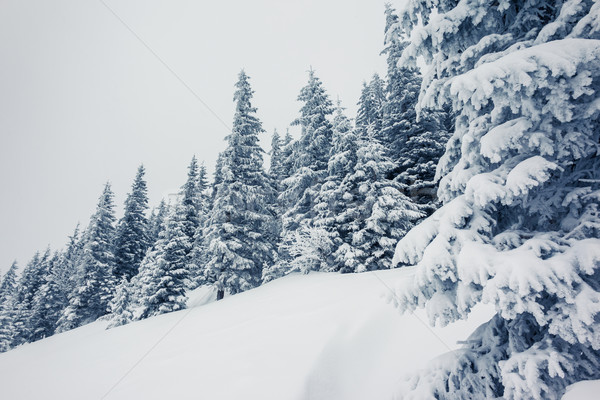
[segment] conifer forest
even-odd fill
[[[482,303],[490,307],[489,315],[461,338],[458,347],[394,379],[393,395],[400,399],[562,399],[574,383],[600,379],[600,2],[593,0],[405,0],[386,5],[380,52],[388,67],[385,75],[374,74],[363,82],[359,99],[334,99],[317,69],[310,68],[297,96],[281,102],[298,102],[297,118],[289,123],[300,133],[294,136],[285,126],[267,133],[257,113],[251,71],[243,69],[231,79],[234,110],[225,149],[212,166],[193,156],[181,177],[177,194],[151,205],[145,166],[125,172],[133,177],[122,211],[118,212],[110,182],[99,188],[95,211],[85,223],[75,226],[64,247],[39,249],[25,264],[14,262],[0,280],[0,369],[4,357],[100,320],[107,333],[161,315],[190,309],[190,295],[206,289],[218,305],[252,290],[275,290],[277,282],[314,276],[369,275],[389,270],[390,292],[378,301],[398,315],[422,312],[430,326],[445,327],[469,318]],[[343,103],[357,102],[357,115],[350,115]],[[351,395],[324,394],[315,398],[350,399]],[[271,146],[263,149],[258,139],[267,134]],[[312,293],[290,291],[289,296],[312,297]],[[230,398],[204,394],[198,388],[197,398]],[[411,273],[394,280],[393,271]]]

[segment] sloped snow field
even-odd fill
[[[425,365],[427,361],[458,346],[457,341],[465,339],[468,333],[491,316],[492,310],[486,307],[477,308],[470,319],[444,328],[427,328],[425,314],[401,315],[386,300],[390,288],[412,274],[412,268],[348,275],[313,273],[306,275],[292,275],[250,291],[214,302],[214,292],[203,287],[190,294],[189,309],[106,330],[106,322],[98,322],[21,347],[0,355],[0,399],[251,399],[370,400],[394,398],[396,384],[403,374]]]

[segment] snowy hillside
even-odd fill
[[[469,321],[431,331],[418,318],[425,320],[424,314],[401,315],[385,300],[388,290],[384,284],[391,286],[412,274],[410,269],[347,275],[314,273],[307,275],[293,275],[244,293],[213,303],[214,293],[202,288],[191,294],[190,309],[151,318],[105,331],[106,322],[98,322],[24,346],[0,355],[0,398],[5,399],[250,399],[387,399],[392,398],[399,376],[424,365],[431,359],[449,350],[442,341],[452,348],[479,324],[491,316],[491,310],[480,307]]]

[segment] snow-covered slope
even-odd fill
[[[411,269],[347,275],[327,274],[291,275],[254,290],[213,302],[214,295],[210,290],[201,288],[190,295],[190,309],[153,318],[106,331],[106,322],[98,322],[34,343],[22,346],[0,356],[0,399],[288,399],[391,399],[401,374],[423,366],[429,360],[453,348],[492,314],[490,308],[478,307],[470,320],[431,330],[421,321],[426,321],[424,314],[400,315],[385,299],[389,287],[414,273]]]

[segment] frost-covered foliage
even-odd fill
[[[189,270],[188,256],[192,248],[192,242],[185,230],[187,224],[185,207],[181,204],[173,209],[167,218],[163,229],[156,244],[147,252],[140,268],[140,272],[132,281],[132,285],[136,288],[131,307],[126,310],[120,303],[126,302],[122,295],[129,295],[127,285],[121,286],[121,297],[111,305],[115,311],[124,310],[114,316],[113,321],[126,318],[128,312],[135,308],[134,319],[143,319],[152,316],[179,310],[185,308],[187,281],[190,275]]]
[[[380,78],[378,74],[374,74],[369,84],[365,82],[362,89],[358,104],[359,108],[358,107],[355,123],[357,129],[366,130],[370,128],[376,133],[380,133],[382,128],[383,116],[383,109],[386,101],[385,82]]]
[[[91,218],[90,223],[83,236],[83,247],[79,262],[76,288],[69,298],[69,305],[64,311],[59,321],[58,331],[65,331],[91,322],[104,315],[108,312],[108,305],[112,298],[115,284],[113,270],[115,263],[113,242],[115,231],[114,223],[115,219],[114,212],[113,193],[109,184],[107,183],[99,200],[95,213]]]
[[[282,150],[282,140],[276,129],[272,136],[270,155],[270,164],[269,173],[272,178],[276,183],[276,187],[279,189],[282,181],[286,176],[286,172],[284,168],[284,156]]]
[[[437,186],[434,181],[436,166],[444,151],[449,134],[446,130],[449,114],[447,110],[423,109],[417,116],[416,108],[422,80],[419,69],[399,62],[402,52],[407,45],[394,9],[388,5],[385,12],[386,16],[385,48],[382,53],[387,56],[388,71],[387,75],[386,98],[382,108],[381,133],[377,136],[388,146],[388,154],[396,165],[389,175],[405,186],[404,193],[417,202],[426,205],[425,209],[430,213],[435,207]]]
[[[0,352],[4,352],[10,349],[14,337],[13,320],[13,311],[15,304],[15,295],[17,287],[17,277],[16,273],[18,266],[15,260],[7,272],[2,278],[0,285]]]
[[[284,244],[291,258],[290,266],[292,270],[299,270],[306,272],[311,270],[334,271],[339,269],[340,261],[336,259],[334,255],[339,247],[351,240],[350,236],[353,230],[354,216],[348,210],[350,188],[343,184],[345,178],[353,172],[357,159],[357,137],[350,121],[345,115],[339,101],[333,120],[333,132],[332,145],[328,162],[327,178],[320,188],[313,209],[315,216],[301,227],[300,231],[295,233],[290,243]]]
[[[115,243],[115,266],[114,273],[117,281],[124,277],[129,280],[138,273],[139,266],[150,244],[150,239],[148,229],[148,221],[146,217],[146,212],[148,208],[148,200],[146,182],[144,179],[145,170],[143,165],[139,167],[130,192],[125,202],[125,209],[123,218],[118,223],[116,232]]]
[[[251,101],[253,94],[248,77],[243,70],[239,75],[234,96],[235,110],[232,132],[227,138],[228,146],[222,155],[221,180],[216,186],[216,192],[206,231],[208,258],[205,273],[208,281],[216,286],[221,297],[225,291],[234,294],[256,287],[260,284],[264,266],[273,264],[276,246],[275,193],[271,180],[263,169],[263,151],[258,142],[258,134],[263,132],[262,125],[256,116],[256,108],[252,106]]]
[[[559,399],[567,385],[579,380],[600,378],[600,345],[600,249],[598,207],[600,191],[599,141],[600,137],[600,3],[585,0],[533,1],[409,0],[396,25],[410,33],[411,43],[406,47],[399,62],[411,63],[420,55],[431,66],[424,77],[418,105],[422,109],[452,104],[457,124],[437,171],[440,184],[438,195],[445,205],[398,242],[394,264],[415,264],[419,266],[413,283],[396,291],[402,311],[426,306],[431,322],[445,324],[467,316],[475,304],[482,301],[496,305],[497,316],[473,335],[464,349],[411,380],[402,396],[416,398],[431,385],[429,397],[450,399],[501,396],[508,399]]]
[[[159,205],[153,209],[148,221],[149,229],[149,238],[150,248],[158,240],[160,232],[164,226],[164,223],[167,216],[168,211],[168,207],[164,199],[161,199]]]
[[[390,268],[395,245],[413,225],[416,220],[423,216],[418,206],[402,193],[402,187],[398,182],[388,179],[388,174],[394,165],[386,155],[385,148],[369,130],[360,137],[356,163],[351,174],[347,175],[341,185],[348,191],[344,194],[347,201],[346,208],[342,214],[350,222],[349,237],[345,244],[337,250],[336,258],[339,262],[338,268],[345,272],[360,272]]]
[[[318,78],[312,69],[309,73],[309,83],[301,90],[298,100],[304,103],[300,111],[300,117],[294,122],[302,127],[302,133],[300,139],[295,143],[290,159],[293,163],[291,176],[283,181],[284,188],[280,196],[280,201],[286,211],[282,218],[283,228],[283,243],[290,243],[293,239],[295,230],[304,224],[308,224],[315,215],[314,208],[319,191],[327,175],[330,151],[333,132],[331,123],[328,118],[333,113],[333,106],[319,78]]]

